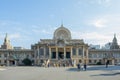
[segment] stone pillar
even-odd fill
[[[88,56],[88,48],[86,48],[86,63],[87,65],[89,61]]]
[[[76,59],[74,59],[73,62],[73,67],[76,67]]]
[[[7,62],[7,66],[10,66],[10,63],[8,59]]]
[[[78,57],[78,46],[76,49],[76,54]]]
[[[46,58],[46,48],[44,46],[44,53],[43,58]]]
[[[37,65],[37,50],[34,46],[34,64]]]
[[[66,59],[66,47],[64,47],[64,59]]]
[[[15,60],[15,66],[17,66],[17,60]]]
[[[39,53],[39,46],[37,46],[37,54],[38,60],[40,56]]]
[[[1,64],[4,64],[4,60],[5,60],[4,54],[1,54]]]
[[[9,57],[10,56],[8,52],[7,54],[7,66],[10,66]]]
[[[84,52],[84,45],[83,48],[83,56],[82,54],[83,58],[82,56],[83,60],[82,58],[82,63],[84,63],[84,57],[85,59]]]
[[[40,59],[39,50],[39,44],[37,47],[37,65],[41,64],[40,63]]]
[[[112,59],[112,65],[115,65],[115,61],[116,60]]]
[[[51,48],[49,46],[49,59],[51,59]]]
[[[58,48],[56,46],[56,58],[58,61]]]
[[[72,60],[73,51],[72,46],[71,49],[71,58]]]

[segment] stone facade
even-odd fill
[[[22,50],[18,50],[10,49],[12,50],[8,49],[0,49],[0,65],[13,66],[22,65],[23,63],[22,62],[25,58],[29,58],[32,62],[34,59],[34,55],[32,50],[28,50],[26,49]]]
[[[66,28],[62,25],[54,31],[53,39],[42,39],[37,43],[33,45],[31,45],[31,49],[19,49],[17,48],[15,49],[11,46],[10,41],[8,38],[7,33],[4,41],[4,42],[0,49],[0,63],[1,65],[5,65],[9,66],[16,65],[16,66],[22,64],[22,60],[26,58],[29,58],[33,63],[33,65],[37,65],[44,66],[44,65],[49,63],[51,67],[52,66],[75,66],[80,62],[84,64],[96,64],[98,63],[105,64],[107,60],[111,64],[115,64],[120,62],[120,49],[118,44],[117,41],[116,35],[115,34],[110,49],[90,49],[88,45],[89,44],[84,43],[83,39],[72,39],[71,34],[71,32]]]
[[[32,61],[34,61],[34,52],[33,54],[34,51],[30,49],[13,49],[12,44],[11,46],[10,41],[7,34],[6,34],[3,45],[1,45],[0,52],[0,65],[13,66],[22,65],[23,64],[22,61],[26,58],[28,58]]]
[[[76,65],[79,61],[80,62],[88,64],[88,44],[85,44],[83,40],[81,39],[72,39],[70,31],[66,28],[61,25],[61,27],[59,27],[59,28],[55,30],[54,34],[53,39],[41,39],[40,42],[39,42],[36,44],[32,45],[32,48],[35,52],[35,64],[38,65],[44,64],[47,61],[45,60],[50,60],[50,64],[51,66],[55,65],[59,64],[57,65],[62,65],[66,64],[68,66]]]
[[[120,63],[120,49],[118,44],[117,41],[116,35],[115,34],[112,42],[112,46],[111,44],[110,49],[90,49],[89,52],[89,64],[97,64],[99,61],[101,64],[105,64],[107,60],[108,62],[109,60],[109,64],[115,65],[114,64]]]

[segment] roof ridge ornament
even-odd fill
[[[61,27],[63,27],[63,20],[61,20]]]
[[[62,27],[64,27],[62,23],[61,26]]]
[[[116,37],[116,33],[114,33],[114,39]]]

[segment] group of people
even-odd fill
[[[87,67],[86,63],[83,64],[79,62],[77,65],[78,71],[83,70],[85,70],[86,72]]]
[[[77,65],[78,71],[83,70],[85,70],[86,72],[87,67],[86,63],[82,64],[80,61]],[[107,60],[105,64],[106,66],[106,68],[108,68],[109,62],[109,60]]]

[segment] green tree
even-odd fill
[[[31,66],[32,65],[32,61],[30,59],[26,58],[21,62],[23,62],[25,66]]]
[[[102,65],[102,63],[100,62],[95,63],[98,65]]]

